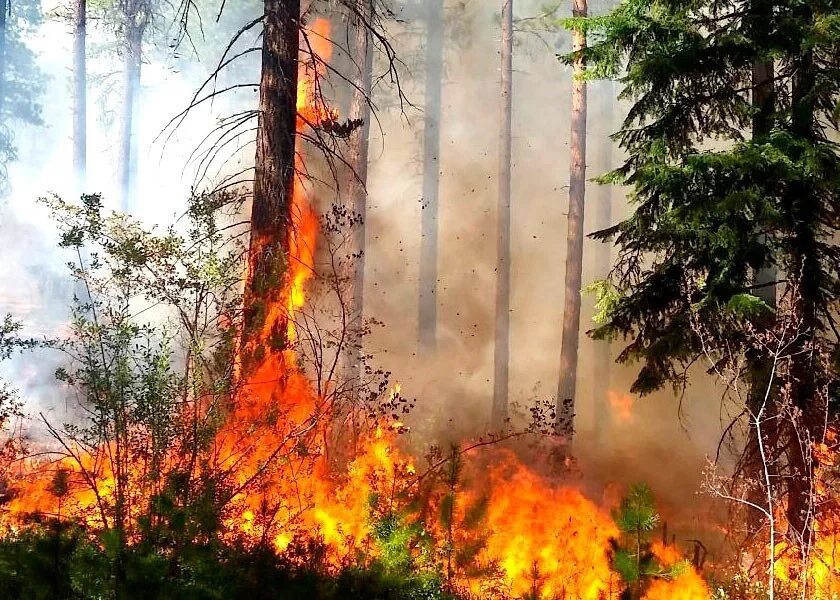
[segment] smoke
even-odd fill
[[[398,110],[381,113],[382,129],[372,146],[385,148],[371,166],[367,261],[366,313],[388,324],[369,339],[369,351],[400,380],[404,394],[419,399],[410,423],[419,437],[444,441],[485,431],[489,424],[492,396],[498,142],[500,111],[498,2],[446,2],[445,60],[441,150],[438,347],[434,353],[421,353],[417,343],[417,309],[421,210],[422,112],[411,113],[408,127]],[[568,36],[518,31],[514,53],[514,133],[510,401],[525,407],[537,400],[550,401],[556,392],[560,352],[568,197],[571,69],[561,65],[554,55],[568,46]],[[637,367],[605,364],[596,357],[596,342],[584,337],[580,346],[575,451],[587,486],[594,495],[613,494],[613,483],[649,482],[681,535],[705,538],[698,495],[707,454],[714,455],[727,417],[718,410],[721,390],[698,368],[692,374],[692,385],[681,399],[668,390],[640,399],[628,394]],[[606,171],[607,135],[617,129],[623,114],[610,85],[597,82],[589,86],[587,177]],[[585,232],[596,231],[601,202],[611,202],[613,223],[630,212],[621,189],[605,192],[588,184]],[[598,241],[585,241],[584,283],[605,277],[598,269],[606,250]],[[422,101],[423,67],[420,61],[407,65],[414,77],[410,82],[411,100]],[[516,2],[515,17],[541,15],[543,2]],[[593,298],[584,297],[582,328],[592,328]],[[625,399],[624,408],[611,406],[609,395]],[[613,358],[621,348],[620,340],[611,347]],[[611,167],[622,158],[615,147]]]

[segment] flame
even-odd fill
[[[607,514],[573,488],[554,485],[530,470],[510,451],[495,452],[487,477],[488,494],[487,501],[486,527],[489,534],[478,558],[485,564],[497,563],[512,594],[517,597],[536,591],[540,599],[563,597],[587,600],[616,597],[621,588],[610,566],[610,540],[618,536],[618,530]],[[480,596],[484,583],[467,578],[470,590]]]
[[[687,564],[677,566],[677,572],[675,576],[656,579],[649,587],[642,600],[707,600],[711,599],[711,593],[707,585],[694,568]],[[680,552],[675,546],[663,544],[660,540],[651,544],[651,551],[659,563],[666,569],[673,568],[684,560]]]
[[[787,588],[796,593],[801,593],[814,600],[834,600],[840,596],[840,494],[837,489],[838,479],[836,458],[840,449],[837,429],[829,428],[823,441],[813,444],[812,455],[815,462],[815,507],[814,538],[810,553],[805,558],[800,548],[786,540],[776,544],[774,569],[776,578]]]
[[[634,420],[633,409],[635,399],[629,394],[623,394],[612,390],[608,390],[608,398],[609,404],[612,409],[612,414],[615,420],[624,424],[629,424]]]

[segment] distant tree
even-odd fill
[[[42,125],[41,114],[40,96],[43,92],[43,76],[36,65],[35,56],[24,41],[26,35],[34,30],[42,21],[41,7],[39,0],[0,0],[0,192],[5,193],[9,191],[7,168],[17,157],[17,150],[14,139],[16,125]]]
[[[501,428],[509,415],[510,310],[511,214],[512,126],[513,62],[513,0],[503,0],[502,7],[501,66],[501,117],[499,156],[499,181],[497,211],[497,245],[494,344],[494,391],[491,418],[491,427]]]
[[[118,29],[121,33],[123,65],[123,93],[120,110],[121,114],[120,120],[121,126],[119,149],[119,180],[122,197],[122,209],[128,212],[132,201],[136,175],[137,148],[136,143],[136,120],[140,90],[144,39],[157,9],[158,0],[116,0],[116,7],[120,18]]]
[[[420,348],[432,352],[437,344],[438,264],[440,174],[441,169],[440,146],[444,57],[444,41],[445,33],[443,0],[426,0],[424,8],[426,29],[425,40],[425,67],[423,117],[423,160],[422,195],[421,245],[419,287],[419,304],[418,327]]]
[[[625,337],[629,342],[617,360],[643,362],[632,391],[647,394],[669,383],[684,387],[692,363],[709,356],[714,368],[733,356],[766,353],[751,344],[754,331],[771,331],[792,320],[800,332],[771,391],[776,406],[793,405],[800,416],[772,431],[774,482],[786,489],[787,517],[794,543],[810,543],[814,514],[808,508],[815,482],[808,463],[827,421],[838,413],[835,401],[821,402],[821,389],[836,390],[837,369],[815,369],[817,355],[836,356],[839,349],[835,323],[836,298],[840,292],[840,248],[835,241],[840,222],[840,155],[836,142],[838,101],[840,97],[840,10],[836,5],[773,1],[763,7],[757,28],[755,11],[713,2],[685,5],[656,0],[627,0],[608,16],[576,22],[596,39],[589,49],[566,57],[570,63],[582,55],[590,65],[590,76],[616,75],[625,86],[623,97],[634,102],[617,138],[627,155],[626,163],[603,180],[628,186],[636,209],[632,217],[595,235],[600,240],[616,239],[620,256],[610,279],[617,295],[605,323],[593,332],[597,338]],[[791,319],[779,319],[773,306],[760,298],[758,286],[782,285]],[[784,281],[756,283],[759,274],[770,266],[787,275]],[[692,318],[708,324],[713,333],[702,339],[690,332]],[[773,102],[760,101],[771,81],[780,92]],[[755,76],[756,65],[773,63],[772,75]],[[741,318],[720,318],[735,311]]]
[[[85,192],[87,163],[87,69],[86,50],[87,28],[87,0],[75,0],[73,8],[73,130],[73,166],[79,195]]]
[[[353,90],[348,119],[354,128],[349,137],[349,161],[350,171],[347,182],[347,192],[355,218],[352,266],[352,296],[350,310],[350,319],[354,329],[361,332],[364,328],[364,295],[366,252],[366,235],[368,167],[369,157],[373,58],[375,51],[369,26],[374,14],[372,0],[360,0],[355,10],[350,13],[352,42],[351,56],[354,63],[352,80]],[[357,380],[361,375],[362,361],[362,340],[358,339],[347,345],[351,355],[348,362],[351,370],[349,377]]]
[[[573,68],[570,149],[570,172],[569,201],[567,221],[567,245],[565,271],[563,322],[562,331],[560,368],[556,401],[556,431],[570,444],[574,434],[574,421],[576,406],[576,399],[583,263],[584,217],[586,184],[587,84],[584,78],[585,63],[582,52],[586,47],[586,31],[579,28],[572,28],[572,51],[577,53]],[[574,18],[586,18],[588,9],[586,0],[572,0],[572,13]]]

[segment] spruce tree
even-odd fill
[[[702,0],[626,0],[607,17],[571,20],[569,26],[587,30],[591,41],[584,53],[591,77],[615,77],[625,86],[621,97],[632,104],[617,138],[627,157],[623,165],[601,180],[626,186],[635,209],[631,217],[593,236],[616,242],[620,255],[610,278],[612,303],[605,323],[592,332],[596,338],[622,337],[628,342],[617,360],[642,363],[632,390],[643,395],[670,384],[684,386],[689,366],[709,356],[722,363],[754,365],[766,352],[762,336],[793,325],[797,331],[774,378],[770,399],[777,410],[800,415],[773,429],[771,459],[788,506],[788,519],[797,540],[810,539],[814,486],[810,448],[833,413],[837,371],[819,358],[838,355],[838,344],[833,313],[840,288],[840,247],[834,238],[840,222],[840,151],[836,142],[840,80],[840,3],[836,0],[769,0],[765,2]],[[755,65],[771,65],[770,75],[775,92],[772,102],[757,102],[769,79],[753,77]],[[778,285],[781,295],[779,309],[762,299],[761,288]],[[765,282],[762,273],[778,271],[780,281]],[[695,324],[703,323],[703,336]]]

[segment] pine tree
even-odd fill
[[[840,286],[840,249],[833,238],[840,222],[840,152],[830,136],[836,135],[840,84],[840,7],[837,2],[770,1],[762,10],[761,27],[756,27],[754,6],[747,2],[627,0],[608,16],[579,21],[574,25],[587,28],[595,41],[584,53],[591,76],[616,76],[624,86],[623,97],[633,102],[617,138],[628,157],[623,165],[602,180],[629,186],[634,215],[594,237],[616,241],[620,255],[611,281],[618,294],[605,323],[594,331],[595,338],[624,337],[628,342],[617,360],[642,362],[632,391],[646,394],[669,384],[684,386],[689,366],[710,355],[718,367],[752,353],[759,356],[764,352],[755,333],[795,325],[798,334],[774,383],[773,402],[778,407],[789,403],[800,416],[775,431],[773,443],[780,482],[785,481],[789,520],[796,537],[808,539],[813,515],[806,509],[814,493],[809,444],[818,439],[826,418],[825,391],[836,387],[835,370],[817,368],[819,355],[834,356],[838,348],[832,312]],[[788,310],[777,310],[759,297],[759,274],[775,267],[786,276],[785,284],[781,298]],[[773,102],[756,102],[771,80],[778,91]],[[754,77],[755,66],[773,64],[768,77]],[[749,133],[759,115],[763,130]],[[703,323],[706,335],[697,335],[695,323]]]
[[[513,0],[503,0],[502,9],[502,35],[501,96],[502,101],[499,162],[499,177],[497,242],[494,367],[494,392],[491,419],[491,427],[498,428],[503,426],[508,416],[509,409],[508,402],[510,346],[510,304],[511,214],[512,124],[513,64]]]
[[[561,354],[556,405],[556,431],[571,443],[574,431],[574,424],[580,330],[581,296],[583,261],[584,219],[586,180],[587,85],[583,77],[585,66],[582,50],[586,47],[586,32],[580,29],[574,29],[572,47],[577,56],[574,64],[572,88],[572,107],[570,145],[570,177],[567,225],[567,243]],[[572,0],[573,17],[580,18],[587,16],[588,8],[586,0]]]

